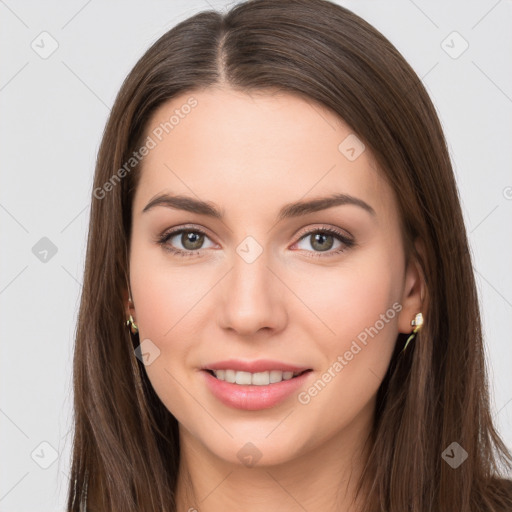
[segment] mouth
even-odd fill
[[[199,372],[203,375],[205,385],[213,396],[226,406],[237,409],[251,411],[269,409],[277,406],[284,401],[291,398],[300,388],[306,386],[311,377],[309,375],[314,370],[295,367],[275,362],[266,367],[275,366],[273,370],[264,370],[263,363],[258,363],[258,372],[252,372],[230,369],[227,363],[220,363],[214,366],[224,366],[224,368],[211,368],[205,367]],[[277,364],[281,366],[281,370],[276,369]]]
[[[312,371],[312,368],[297,372],[276,370],[272,370],[254,373],[243,371],[239,371],[231,369],[218,369],[214,370],[210,369],[204,369],[204,371],[208,373],[218,380],[233,384],[236,384],[244,386],[267,386],[285,381],[294,379],[304,374]]]

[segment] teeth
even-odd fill
[[[262,386],[280,382],[283,380],[288,380],[300,374],[301,372],[282,371],[276,370],[253,373],[242,371],[237,371],[229,369],[224,370],[212,370],[216,377],[220,380],[241,385],[257,385]]]
[[[273,371],[269,371],[269,382],[272,383],[276,383],[281,381],[282,379],[283,381],[283,372],[278,370],[271,370]]]
[[[269,376],[269,372],[258,372],[260,373],[256,373],[252,374],[248,373],[249,377],[249,381],[248,384],[259,385],[267,385],[270,383]]]
[[[235,380],[236,384],[245,385],[250,385],[252,380],[252,375],[248,372],[247,372],[240,371],[236,372],[236,378]]]

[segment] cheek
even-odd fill
[[[315,321],[318,329],[318,318],[322,321],[325,327],[325,338],[329,339],[329,330],[331,340],[328,344],[329,347],[343,348],[345,344],[359,335],[372,326],[384,316],[384,324],[378,323],[379,330],[387,333],[396,328],[398,306],[392,307],[399,297],[399,272],[399,266],[393,264],[393,256],[382,249],[357,253],[348,258],[337,267],[320,267],[306,277],[303,269],[297,269],[296,275],[288,277],[296,283],[294,289],[308,307],[317,317]],[[310,314],[309,321],[314,316]]]
[[[154,390],[167,409],[182,423],[187,424],[190,417],[199,416],[201,411],[194,409],[194,403],[186,391],[192,387],[191,356],[197,348],[202,338],[200,334],[201,327],[196,321],[201,305],[200,298],[206,292],[204,278],[202,284],[197,273],[179,271],[170,264],[165,262],[165,256],[151,259],[150,255],[146,258],[134,253],[133,266],[131,272],[132,288],[136,301],[136,311],[141,343],[145,343],[158,354],[150,364],[144,367]]]
[[[325,357],[325,366],[319,373],[318,377],[301,397],[301,403],[318,412],[312,417],[321,417],[324,423],[338,426],[357,416],[375,395],[387,370],[398,333],[398,315],[401,308],[399,301],[399,257],[395,260],[393,254],[382,250],[359,255],[352,265],[348,263],[336,270],[317,275],[312,288],[312,282],[303,282],[301,291],[309,306],[333,332],[314,338]]]
[[[177,341],[175,333],[181,326],[189,321],[190,312],[194,313],[203,295],[212,287],[208,284],[212,277],[205,274],[207,267],[199,265],[183,266],[176,264],[176,257],[166,253],[164,249],[158,248],[147,248],[141,243],[138,247],[134,245],[130,266],[132,289],[137,301],[135,305],[137,318],[142,336],[153,339],[165,345],[167,339]],[[179,349],[179,345],[174,348]]]

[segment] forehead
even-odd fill
[[[350,194],[369,202],[377,212],[390,214],[395,205],[392,191],[380,174],[369,149],[365,148],[347,124],[333,112],[313,101],[295,94],[259,92],[245,93],[228,89],[212,88],[180,95],[160,106],[148,122],[145,135],[153,140],[154,146],[143,159],[140,179],[135,200],[139,212],[151,197],[160,192],[194,195],[222,205],[232,202],[252,210],[260,205],[268,209],[290,201],[338,192]]]

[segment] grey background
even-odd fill
[[[124,77],[151,43],[178,22],[210,6],[220,10],[233,2],[212,1],[51,1],[47,2],[0,0],[0,139],[2,143],[0,203],[0,231],[2,254],[0,269],[1,346],[0,369],[1,396],[0,417],[0,511],[64,511],[69,468],[71,404],[71,367],[73,339],[81,288],[94,162],[107,116]],[[510,269],[512,250],[512,31],[512,3],[508,1],[384,1],[361,0],[340,2],[370,22],[395,44],[423,80],[435,104],[444,127],[456,173],[478,281],[486,343],[493,413],[506,443],[512,447],[512,347],[510,329],[512,317],[512,277]],[[51,49],[51,38],[39,35],[46,30],[58,44],[57,50],[45,60],[30,45]],[[466,51],[454,58],[463,48],[464,40],[470,45]],[[50,247],[48,254],[38,252]]]

